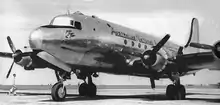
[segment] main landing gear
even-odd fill
[[[91,97],[96,96],[97,90],[97,89],[96,85],[92,82],[92,77],[90,76],[92,75],[88,76],[88,82],[87,84],[85,80],[84,79],[84,83],[80,84],[80,85],[78,89],[79,95],[82,96],[87,96]]]
[[[184,86],[180,84],[180,80],[178,76],[174,81],[173,79],[174,84],[171,84],[167,86],[166,91],[166,96],[169,98],[167,99],[176,100],[184,100],[185,99],[186,91]]]

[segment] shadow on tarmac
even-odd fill
[[[170,101],[172,100],[168,100],[166,96],[164,95],[166,94],[154,94],[138,95],[98,95],[94,97],[90,97],[80,96],[77,94],[67,94],[65,101],[64,99],[65,103],[67,101],[83,101],[96,100],[100,100],[117,99],[139,99],[145,101]],[[220,103],[220,98],[207,98],[203,97],[205,98],[187,98],[184,100],[193,101],[202,101],[216,103]],[[50,93],[37,93],[21,92],[16,93],[20,96],[29,96],[46,95],[50,95]],[[186,97],[192,95],[216,95],[220,96],[220,94],[198,93],[188,93],[187,92]],[[48,100],[39,100],[42,102],[54,102],[54,101],[50,99]],[[7,94],[7,92],[0,92],[0,94]]]
[[[173,100],[168,100],[166,96],[164,95],[166,94],[154,94],[138,95],[98,95],[94,97],[88,97],[82,96],[78,96],[78,94],[68,94],[65,100],[63,101],[81,101],[96,100],[100,100],[117,99],[139,99],[145,101],[171,101]],[[212,99],[208,98],[187,98],[184,100],[195,101],[202,101],[216,103],[220,103],[220,99],[218,98],[210,98]],[[204,95],[200,93],[197,93],[199,94],[194,93],[188,93],[185,95]],[[53,102],[53,100],[42,100],[42,102]],[[203,94],[206,95],[214,95],[212,94]],[[220,95],[220,94],[214,94],[216,95]]]

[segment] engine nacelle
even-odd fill
[[[16,62],[17,64],[23,67],[24,67],[25,70],[34,70],[36,68],[41,68],[39,69],[46,68],[49,66],[47,62],[46,62],[40,58],[36,56],[23,56],[21,60],[18,62]]]
[[[26,56],[24,57],[23,57],[17,62],[16,63],[21,66],[23,67],[27,67],[31,65],[32,64],[32,60],[30,56]]]
[[[214,48],[212,50],[215,56],[220,59],[220,41],[216,42],[213,46]]]

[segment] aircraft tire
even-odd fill
[[[66,95],[66,87],[64,87],[64,92],[63,89],[63,84],[59,82],[55,84],[54,84],[51,90],[51,95],[53,100],[56,101],[63,101],[65,99]]]
[[[92,97],[96,96],[97,90],[97,88],[95,84],[93,83],[92,83],[88,85],[88,89],[89,87],[87,95],[90,97]]]
[[[175,93],[174,89],[175,91],[175,86],[172,84],[171,84],[167,86],[166,90],[166,94],[167,98],[173,100],[174,98]]]
[[[97,90],[96,85],[92,83],[93,84],[89,84],[83,83],[79,86],[79,90],[78,91],[80,96],[87,96],[91,97],[96,96]]]
[[[176,100],[184,100],[185,98],[185,93],[186,95],[185,88],[183,85],[177,85],[176,87],[175,85],[175,90],[176,92],[174,98]]]
[[[82,96],[86,96],[87,95],[88,85],[89,84],[83,83],[81,84],[80,85],[78,89],[79,95]]]

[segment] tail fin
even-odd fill
[[[191,42],[198,43],[199,43],[199,23],[197,18],[193,18],[191,24],[189,36],[189,38],[185,46],[183,47],[188,48],[187,51],[194,52],[199,52],[199,49],[195,48],[190,48],[188,47]]]

